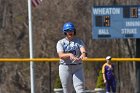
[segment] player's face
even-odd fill
[[[111,60],[109,59],[105,61],[107,61],[107,63],[111,63]]]
[[[74,31],[70,32],[67,32],[67,36],[68,38],[72,38],[74,35]]]

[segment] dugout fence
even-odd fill
[[[0,62],[28,62],[32,61],[35,62],[58,62],[59,60],[59,58],[0,58]],[[129,62],[134,61],[132,62],[136,61],[134,62],[140,62],[140,58],[112,58],[112,61],[115,62],[115,61],[120,62]],[[84,62],[105,62],[105,58],[86,58],[88,59],[83,59]]]
[[[48,63],[55,62],[59,62],[60,59],[58,58],[0,58],[0,62],[15,62],[13,63],[18,62],[32,62],[30,61],[35,62],[50,62]],[[112,58],[112,62],[140,62],[140,58]],[[106,62],[105,59],[106,58],[86,58],[88,59],[83,59],[83,62]],[[92,90],[87,90],[87,92],[85,93],[96,93],[94,90],[90,91]],[[48,79],[50,79],[50,83],[49,81],[50,85],[50,89],[49,87],[50,91],[49,92],[51,93],[51,77]],[[50,72],[51,70],[51,64],[49,64],[50,66],[49,70],[50,68]],[[50,73],[49,71],[50,76],[51,76],[51,72]],[[34,81],[33,79],[33,81],[31,80],[33,83]]]

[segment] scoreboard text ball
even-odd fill
[[[92,35],[93,39],[99,39],[104,38],[102,39],[117,38],[140,38],[140,6],[136,5],[132,5],[134,6],[94,6],[92,9]]]

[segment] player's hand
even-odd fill
[[[71,53],[69,54],[70,60],[73,60],[74,59],[74,55]]]
[[[78,58],[81,59],[86,59],[88,58],[82,55]]]
[[[76,57],[75,57],[71,52],[70,56],[70,60],[75,61],[80,59]]]

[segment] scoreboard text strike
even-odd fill
[[[136,5],[138,6],[94,6],[92,9],[92,27],[92,33],[93,39],[98,39],[102,38],[106,39],[111,38],[140,38],[140,6]]]

